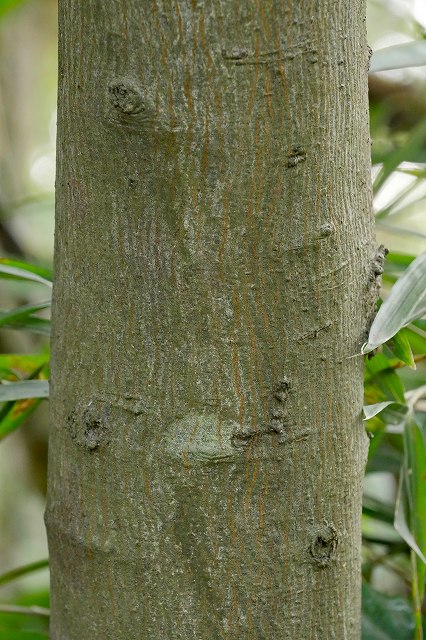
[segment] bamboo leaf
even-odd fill
[[[45,309],[51,306],[51,301],[46,301],[36,304],[29,304],[25,305],[6,311],[0,312],[0,327],[6,325],[14,324],[16,321],[21,322],[32,315],[32,314]]]
[[[416,369],[416,365],[414,359],[411,347],[406,330],[402,329],[396,333],[392,339],[388,342],[387,346],[399,360],[413,369]]]
[[[44,335],[50,335],[51,325],[50,320],[36,317],[32,316],[27,317],[22,319],[16,319],[12,322],[3,325],[3,329],[19,330],[23,330]]]
[[[426,65],[426,41],[420,40],[384,48],[373,52],[370,65],[370,73],[381,71],[403,68],[421,66]]]
[[[369,353],[394,336],[402,328],[411,322],[423,316],[426,312],[426,252],[416,258],[394,285],[388,297],[381,306],[372,324],[367,343],[362,346],[362,354]]]
[[[22,566],[18,567],[0,575],[0,584],[4,584],[12,581],[22,576],[45,568],[49,566],[48,558]]]
[[[395,419],[398,423],[403,420],[407,409],[406,405],[393,401],[386,401],[363,406],[364,416],[364,421],[368,420],[379,414],[385,413],[385,410],[393,406],[394,410],[386,412],[386,416],[383,416],[384,421],[387,422],[392,420],[391,424],[395,424]],[[386,417],[390,418],[390,420],[385,420]]]
[[[411,555],[413,607],[416,633],[416,638],[423,638],[422,627],[421,604],[423,600],[425,588],[426,562],[426,513],[425,509],[426,499],[426,448],[423,430],[411,414],[406,422],[404,432],[404,461],[400,476],[400,480],[395,515],[395,528],[405,540],[412,550]]]
[[[395,148],[392,152],[388,153],[383,160],[383,164],[374,181],[373,186],[374,193],[377,194],[384,184],[394,171],[398,169],[399,165],[411,157],[417,156],[423,144],[424,137],[426,134],[426,119],[421,119],[419,123],[413,128],[402,145]]]
[[[0,372],[3,378],[12,381],[25,377],[27,377],[35,371],[40,371],[41,367],[47,364],[49,357],[49,353],[42,353],[40,354],[0,354]]]
[[[412,640],[414,629],[414,621],[413,616],[409,602],[402,598],[398,597],[389,597],[375,590],[367,584],[363,582],[362,593],[362,640]]]
[[[21,613],[9,613],[0,613],[0,640],[40,640],[48,640],[49,634],[48,635],[49,618],[44,616],[28,616]],[[49,607],[49,594],[44,590],[41,592],[25,591],[22,595],[16,595],[13,599],[13,605],[19,605],[25,607],[30,607],[37,606],[46,609]]]
[[[407,489],[409,516],[408,525],[420,552],[413,548],[422,563],[415,561],[415,572],[417,576],[417,587],[420,601],[423,600],[424,591],[426,555],[426,512],[425,508],[426,502],[426,446],[422,428],[412,416],[406,423],[404,433],[404,451],[405,455],[404,466],[405,485]]]
[[[426,563],[426,559],[416,541],[410,529],[409,522],[409,499],[404,472],[402,469],[400,480],[396,504],[394,524],[395,528],[401,536],[424,563]]]
[[[28,380],[20,382],[6,383],[3,382],[0,386],[0,402],[5,402],[25,399],[30,398],[47,398],[49,395],[49,384],[47,380]]]
[[[4,404],[2,409],[0,412],[0,440],[17,429],[41,403],[42,398],[27,398],[15,402],[11,401]]]
[[[47,280],[51,282],[53,281],[53,274],[51,269],[19,260],[7,258],[0,258],[0,265],[10,266],[25,270],[38,275]]]
[[[12,264],[7,264],[4,260],[0,262],[0,277],[4,277],[8,278],[12,277],[16,279],[37,282],[45,285],[51,288],[52,286],[52,282],[33,270],[27,268],[31,265],[26,265],[26,267],[19,267]]]

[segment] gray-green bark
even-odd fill
[[[362,358],[352,356],[360,351],[375,297],[375,258],[370,197],[367,73],[369,51],[365,39],[364,1],[200,0],[60,0],[60,82],[51,429],[47,521],[52,573],[52,640],[211,640],[222,639],[355,640],[359,639],[361,483],[367,447],[362,422]]]

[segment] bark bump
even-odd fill
[[[312,559],[316,566],[321,569],[328,567],[334,558],[339,541],[339,536],[333,524],[328,523],[321,526],[316,533],[309,548],[309,552]]]
[[[90,451],[94,451],[110,442],[110,408],[109,404],[99,400],[94,400],[89,402],[86,406],[79,407],[69,415],[67,423],[72,439],[80,446]]]

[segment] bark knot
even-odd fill
[[[90,451],[94,451],[110,442],[110,404],[97,400],[90,401],[86,406],[79,407],[70,414],[67,419],[67,424],[73,440],[80,446]]]
[[[326,238],[332,235],[336,230],[335,226],[333,222],[327,222],[323,224],[322,224],[320,228],[320,239]]]
[[[129,115],[135,115],[145,111],[145,104],[142,95],[135,85],[134,85],[128,81],[121,80],[112,82],[108,87],[108,91],[110,96],[110,100],[113,107],[122,114]]]
[[[305,149],[299,145],[293,145],[291,150],[287,157],[286,162],[286,168],[292,168],[305,161],[307,156]]]
[[[327,523],[319,528],[315,534],[309,547],[309,553],[315,565],[321,569],[326,568],[331,562],[336,551],[339,540],[339,537],[336,529],[333,524]]]

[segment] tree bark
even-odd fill
[[[295,3],[278,0],[111,0],[107,2],[60,0],[60,39],[57,203],[48,507],[46,513],[52,573],[52,640],[224,639],[355,640],[360,636],[360,537],[361,487],[367,447],[361,416],[363,384],[361,348],[376,296],[377,259],[372,229],[367,89],[368,48],[365,40],[365,0],[305,0]]]

